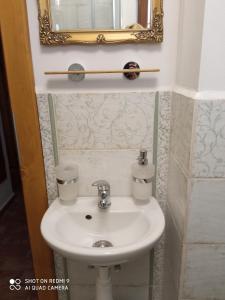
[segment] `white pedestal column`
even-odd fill
[[[112,293],[112,285],[110,273],[110,268],[106,267],[99,267],[98,269],[98,273],[96,283],[96,300],[113,300]]]

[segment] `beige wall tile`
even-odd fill
[[[170,207],[170,211],[176,223],[176,225],[178,229],[181,236],[183,236],[185,231],[186,216],[188,197],[188,180],[182,171],[172,155],[170,157],[169,173],[168,178],[168,206]]]
[[[190,203],[188,222],[187,237],[187,241],[191,243],[225,243],[225,180],[217,179],[210,179],[206,180],[192,180],[192,191]]]
[[[223,244],[211,245],[205,244],[197,244],[195,245],[187,245],[186,250],[187,256],[184,271],[183,293],[182,295],[184,299],[190,299],[197,300],[201,299],[210,300],[214,299],[219,300],[225,300],[225,245]]]
[[[191,155],[192,131],[193,126],[194,108],[194,103],[193,99],[188,98],[182,95],[174,93],[173,95],[171,117],[171,152],[177,161],[180,166],[187,175],[189,175],[191,170],[190,171],[191,165],[190,166]]]
[[[181,266],[183,246],[182,248],[182,238],[172,217],[172,213],[168,206],[166,216],[166,229],[165,236],[166,234],[165,249],[165,255],[164,278],[163,299],[172,300],[178,300],[178,296],[180,279]]]

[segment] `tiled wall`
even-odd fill
[[[225,100],[204,100],[196,102],[196,125],[195,134],[193,138],[193,162],[190,200],[188,213],[186,239],[186,258],[184,262],[184,278],[182,295],[183,299],[192,299],[197,300],[202,299],[206,300],[210,299],[225,300],[225,200]]]
[[[177,299],[184,300],[207,300],[212,299],[225,300],[225,182],[225,101],[221,100],[204,101],[189,99],[181,95],[174,94],[172,102],[172,120],[169,177],[168,202],[168,217],[166,245],[166,251],[165,285],[164,294],[167,300],[173,300]],[[170,286],[175,286],[172,291]]]
[[[80,195],[93,195],[97,192],[90,185],[96,179],[96,174],[110,181],[113,195],[130,195],[130,166],[134,162],[140,147],[145,145],[149,150],[149,156],[157,166],[155,193],[163,209],[166,205],[167,224],[166,229],[166,240],[162,239],[152,254],[142,257],[138,261],[125,265],[120,273],[113,273],[115,299],[122,300],[178,300],[225,300],[225,294],[225,222],[225,104],[225,100],[199,101],[174,93],[171,108],[170,104],[171,92],[159,93],[85,94],[38,95],[38,102],[49,199],[51,203],[57,195],[55,182],[54,161],[67,159],[77,161],[80,167]],[[68,270],[73,283],[70,296],[83,300],[90,299],[94,294],[95,270],[88,269],[85,265],[75,262],[66,263],[62,257],[56,255],[56,268],[58,278],[63,277]],[[67,294],[60,293],[59,299],[67,299]],[[169,154],[169,141],[171,136],[171,140]],[[170,165],[168,174],[168,159]]]
[[[55,108],[56,126],[58,145],[58,150],[109,150],[132,149],[137,149],[141,146],[152,149],[153,141],[154,108],[155,104],[155,92],[150,93],[134,93],[90,94],[70,94],[66,95],[54,94],[52,96]]]
[[[169,164],[168,187],[168,195],[166,219],[165,263],[163,299],[166,300],[177,300],[180,292],[181,268],[183,256],[183,252],[186,226],[186,219],[188,206],[189,184],[189,180],[191,172],[191,160],[192,152],[191,148],[194,120],[194,101],[191,99],[174,93],[172,98],[171,113],[171,134],[170,147]]]
[[[139,149],[143,146],[149,150],[149,160],[152,161],[153,149],[154,117],[155,101],[155,93],[131,93],[115,94],[88,94],[52,95],[52,99],[54,104],[55,114],[56,133],[59,161],[70,160],[77,162],[80,168],[80,195],[96,195],[96,188],[91,187],[94,180],[103,179],[110,181],[112,195],[130,195],[130,178],[131,164],[135,162]]]
[[[80,170],[80,195],[96,195],[96,190],[90,185],[93,181],[103,178],[110,182],[112,195],[130,195],[130,174],[131,166],[136,160],[140,147],[146,147],[149,151],[149,159],[154,161],[157,166],[155,192],[160,203],[164,208],[167,197],[167,183],[170,119],[170,92],[156,93],[152,92],[134,93],[80,94],[64,94],[38,95],[38,102],[44,155],[49,198],[50,202],[55,199],[56,193],[54,166],[54,156],[56,161],[72,160],[78,163]],[[148,255],[141,257],[136,261],[123,266],[120,273],[113,273],[114,295],[116,300],[130,300],[134,299],[145,300],[162,300],[161,295],[163,283],[163,276],[164,240],[162,239],[154,252],[154,259]],[[83,300],[89,299],[94,296],[94,287],[95,271],[89,269],[83,264],[69,261],[65,270],[64,260],[57,256],[56,262],[58,276],[62,277],[63,272],[68,271],[72,282],[70,293],[71,298]],[[60,294],[60,299],[66,299],[66,295]]]

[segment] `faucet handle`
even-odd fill
[[[94,182],[93,182],[92,186],[96,186],[98,189],[99,190],[108,190],[106,191],[110,190],[110,185],[107,181],[103,180],[98,180]]]
[[[107,181],[103,180],[98,180],[93,183],[92,186],[97,186],[99,199],[99,203],[98,204],[99,208],[104,209],[108,208],[111,204],[110,197],[110,185]]]

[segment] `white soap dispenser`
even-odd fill
[[[66,205],[74,204],[72,203],[77,199],[78,193],[78,178],[79,180],[78,173],[79,173],[78,166],[72,162],[63,162],[65,163],[61,163],[55,168],[56,172],[56,177],[58,189],[59,197],[62,203]]]
[[[147,154],[147,150],[141,148],[140,153],[140,154],[138,158],[138,163],[133,164],[132,167],[132,194],[134,198],[135,199],[139,201],[148,201],[152,195],[152,185],[153,179],[155,175],[155,166],[152,164],[148,163]]]

